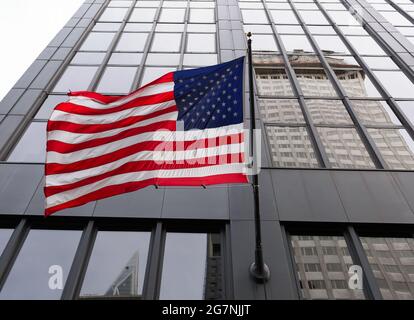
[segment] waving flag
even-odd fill
[[[232,61],[218,65],[189,70],[171,72],[125,96],[106,96],[92,92],[73,92],[69,94],[69,100],[56,106],[47,124],[47,153],[45,171],[46,179],[44,192],[46,197],[45,216],[60,210],[81,205],[89,202],[132,191],[151,185],[168,186],[197,186],[228,183],[246,183],[247,179],[244,173],[243,106],[243,73],[244,57]]]

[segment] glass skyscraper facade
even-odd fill
[[[0,299],[402,299],[414,298],[414,0],[122,0],[87,0],[43,51],[0,103]],[[254,223],[252,190],[250,185],[222,185],[205,187],[151,187],[62,211],[46,219],[42,217],[44,208],[44,169],[47,120],[56,104],[66,100],[68,91],[89,90],[112,95],[124,95],[170,71],[195,68],[225,62],[247,54],[246,32],[252,32],[256,117],[257,127],[261,129],[261,170],[259,175],[264,257],[272,275],[266,284],[255,283],[248,270],[254,259]],[[249,126],[249,88],[245,82],[245,128]]]

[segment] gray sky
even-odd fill
[[[10,1],[0,1],[0,40],[2,50],[0,50],[0,101],[9,90],[60,29],[64,26],[67,21],[85,0],[12,0]]]

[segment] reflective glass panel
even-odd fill
[[[303,116],[299,103],[296,99],[259,99],[259,108],[262,119],[265,122],[290,123],[305,123]]]
[[[180,33],[155,33],[152,43],[151,47],[151,51],[154,52],[179,52],[180,50],[182,34]]]
[[[138,8],[136,9],[134,9],[130,17],[129,22],[151,22],[154,20],[157,8]]]
[[[179,9],[163,8],[161,12],[161,14],[158,20],[158,22],[183,22],[184,20],[185,13],[185,9]]]
[[[272,14],[273,22],[276,24],[299,24],[299,23],[294,14],[293,11],[289,10],[278,11],[276,10],[270,10],[271,16]]]
[[[222,257],[220,239],[220,234],[190,233],[173,233],[169,232],[166,236],[159,298],[163,300],[168,299],[180,300],[181,299],[198,300],[203,299],[209,300],[214,299],[222,299],[223,295],[222,272],[221,273]]]
[[[367,125],[402,125],[398,119],[394,113],[385,101],[358,100],[353,100],[352,103],[355,111],[362,122]]]
[[[312,52],[313,54],[313,49],[306,36],[302,35],[280,35],[281,38],[286,50],[288,53],[295,52]]]
[[[115,51],[143,51],[145,46],[145,45],[148,35],[147,33],[123,33],[120,38],[118,43],[115,49]]]
[[[94,245],[81,290],[80,297],[84,299],[105,298],[141,298],[142,294],[147,264],[148,254],[150,239],[150,232],[133,232],[99,231]]]
[[[315,124],[352,124],[352,121],[348,113],[345,108],[344,104],[340,100],[312,99],[307,99],[306,102],[307,108],[308,108],[312,119]]]
[[[109,60],[108,64],[112,64],[131,65],[139,65],[141,61],[143,53],[112,53],[112,54]]]
[[[300,284],[301,294],[303,299],[365,299],[363,290],[359,289],[351,289],[348,284],[350,277],[348,270],[354,263],[350,255],[346,241],[343,236],[327,236],[305,235],[291,235],[291,241],[297,273]]]
[[[406,130],[402,129],[378,129],[368,128],[368,131],[385,161],[391,169],[401,169],[414,170],[414,142],[408,134]]]
[[[266,129],[272,157],[273,165],[277,167],[319,167],[318,162],[306,128],[304,127],[291,127],[271,126],[267,126]]]
[[[320,127],[316,127],[326,151],[329,161],[333,168],[373,168],[375,167],[360,137],[355,129],[351,128],[342,128]]]
[[[381,48],[371,37],[353,36],[348,36],[347,39],[354,47],[359,54],[364,55],[386,55],[384,51]]]
[[[373,84],[365,73],[361,68],[355,68],[351,66],[349,69],[336,69],[334,70],[339,81],[349,97],[370,97],[381,98],[381,94],[377,90]]]
[[[191,8],[190,11],[189,23],[214,23],[215,21],[214,13],[214,9],[197,9]]]
[[[157,53],[149,53],[146,60],[146,65],[178,65],[179,63],[180,55],[178,54]]]
[[[66,95],[49,95],[46,100],[45,100],[37,113],[33,119],[37,119],[48,120],[52,112],[56,105],[60,103],[68,100],[68,96]]]
[[[136,74],[137,68],[135,67],[107,67],[105,70],[103,75],[96,90],[96,91],[101,93],[122,94],[126,94],[130,92],[135,74]]]
[[[414,85],[407,77],[403,72],[399,71],[374,71],[374,73],[379,79],[386,89],[393,97],[400,98],[414,98]]]
[[[80,48],[81,51],[106,51],[111,43],[115,33],[93,32],[91,32],[87,37]]]
[[[414,240],[411,238],[394,238],[372,237],[360,237],[361,241],[371,267],[383,298],[387,300],[410,300],[414,299]]]
[[[77,52],[71,62],[71,64],[94,64],[98,65],[101,64],[105,56],[105,53],[95,52]]]
[[[241,10],[244,23],[268,23],[268,20],[266,14],[264,10]]]
[[[0,299],[38,299],[55,300],[60,298],[81,236],[82,231],[62,230],[31,230],[28,235],[8,276],[4,286],[0,293]],[[62,281],[59,280],[60,276]]]
[[[187,37],[187,44],[186,51],[189,52],[215,52],[216,50],[216,38],[215,34],[188,34]]]
[[[204,66],[213,65],[218,63],[217,54],[184,54],[184,57],[183,64],[189,66]]]
[[[35,162],[44,163],[46,156],[46,122],[32,122],[19,141],[9,156],[7,161],[26,162]]]
[[[414,101],[398,101],[397,103],[400,107],[403,112],[411,122],[412,123],[414,124]]]
[[[98,68],[97,66],[68,66],[59,80],[55,86],[52,92],[62,92],[66,93],[70,91],[74,91],[87,90]]]
[[[169,72],[174,71],[177,69],[174,67],[145,67],[143,75],[141,82],[141,86],[154,80]]]
[[[100,17],[98,21],[118,22],[123,20],[126,14],[128,9],[126,8],[106,8]]]
[[[259,94],[261,95],[274,96],[294,96],[293,91],[290,82],[286,73],[284,69],[266,69],[256,68],[256,82]]]

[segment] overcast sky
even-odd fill
[[[1,45],[0,56],[0,101],[4,96],[55,35],[80,6],[85,0],[14,0],[4,1],[0,1],[0,41]]]

